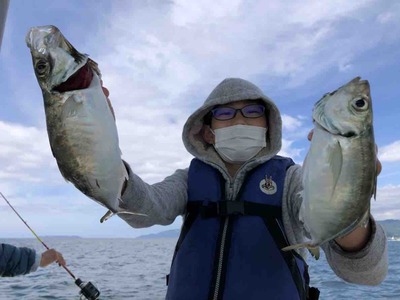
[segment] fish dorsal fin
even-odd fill
[[[79,64],[80,64],[85,61],[85,60],[87,57],[87,55],[83,54],[76,50],[74,46],[64,37],[63,41],[66,47],[70,53],[75,59],[75,61]]]
[[[97,63],[93,60],[89,58],[88,57],[88,61],[87,62],[92,69],[99,77],[101,80],[101,73]]]

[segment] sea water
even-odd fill
[[[78,238],[49,238],[44,241],[50,246],[62,252],[70,270],[75,276],[85,282],[90,281],[101,291],[100,299],[128,299],[151,300],[164,299],[166,292],[165,276],[169,271],[170,264],[176,242],[176,238],[156,239],[100,239]],[[308,260],[312,285],[319,288],[321,292],[320,299],[400,299],[400,241],[391,241],[388,243],[389,249],[389,272],[383,283],[378,286],[365,286],[346,283],[334,274],[322,253],[320,258],[317,262],[310,256]],[[74,279],[62,268],[54,264],[45,268],[40,268],[35,272],[27,275],[10,278],[0,278],[0,300],[43,299],[79,299],[79,289],[74,283]],[[25,246],[34,248],[42,253],[44,249],[35,239],[2,239],[1,242],[8,243],[18,246]]]

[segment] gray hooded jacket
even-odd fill
[[[251,83],[242,79],[230,78],[221,82],[212,92],[206,100],[204,104],[189,117],[184,127],[182,136],[185,147],[193,156],[218,169],[226,180],[226,188],[228,200],[234,199],[242,184],[248,171],[268,160],[281,150],[282,124],[280,113],[273,101],[264,95],[260,89]],[[203,124],[203,117],[215,106],[241,100],[254,100],[261,99],[266,105],[268,128],[266,135],[267,146],[260,151],[257,155],[242,165],[233,178],[229,174],[224,163],[213,147],[204,141],[202,132]],[[133,212],[138,212],[148,215],[147,217],[123,214],[119,215],[130,225],[136,228],[147,227],[156,224],[167,225],[172,223],[178,215],[184,215],[187,201],[187,185],[188,169],[178,170],[161,182],[151,185],[146,183],[133,173],[128,164],[126,164],[131,178],[122,197],[123,208]],[[387,272],[387,242],[383,229],[371,217],[372,231],[371,237],[365,248],[358,252],[345,252],[333,241],[322,246],[330,266],[339,277],[349,282],[362,284],[373,285],[379,284],[385,277]],[[301,178],[301,166],[295,165],[287,169],[282,202],[282,215],[286,234],[290,244],[298,244],[303,242],[308,235],[300,221],[299,212],[302,200],[299,193],[302,189]],[[305,252],[300,253],[305,257]]]

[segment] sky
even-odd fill
[[[281,112],[283,121],[283,146],[280,154],[292,157],[296,163],[302,163],[309,147],[307,134],[313,126],[311,116],[313,105],[326,93],[334,90],[359,75],[370,82],[373,105],[375,138],[383,168],[378,178],[377,198],[372,201],[372,213],[377,220],[400,219],[400,104],[399,100],[400,59],[400,5],[399,1],[381,0],[349,1],[345,0],[327,1],[310,0],[260,1],[223,0],[119,1],[94,0],[80,1],[10,0],[0,55],[0,190],[39,236],[58,235],[78,235],[84,237],[132,237],[181,227],[180,216],[169,226],[155,226],[144,229],[134,229],[116,216],[101,225],[99,221],[106,209],[85,196],[62,178],[51,153],[46,130],[42,95],[34,74],[30,53],[25,43],[26,32],[33,26],[56,25],[78,51],[86,53],[99,64],[104,84],[110,91],[110,97],[116,114],[122,158],[130,164],[134,172],[150,184],[160,181],[178,168],[187,168],[192,158],[185,149],[181,138],[182,128],[188,116],[201,105],[215,86],[227,77],[239,77],[253,82],[275,101]],[[31,233],[6,204],[0,198],[0,237],[32,237]]]

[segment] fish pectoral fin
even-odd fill
[[[302,243],[300,244],[292,245],[285,247],[280,250],[285,251],[289,251],[298,249],[303,248],[307,248],[312,256],[317,260],[318,260],[320,256],[320,252],[319,247],[314,246],[308,243]]]
[[[332,179],[332,183],[333,191],[335,188],[338,180],[342,169],[343,159],[342,150],[341,146],[339,142],[335,142],[330,144],[330,149],[329,154],[330,152],[329,161],[329,166],[331,173]]]

